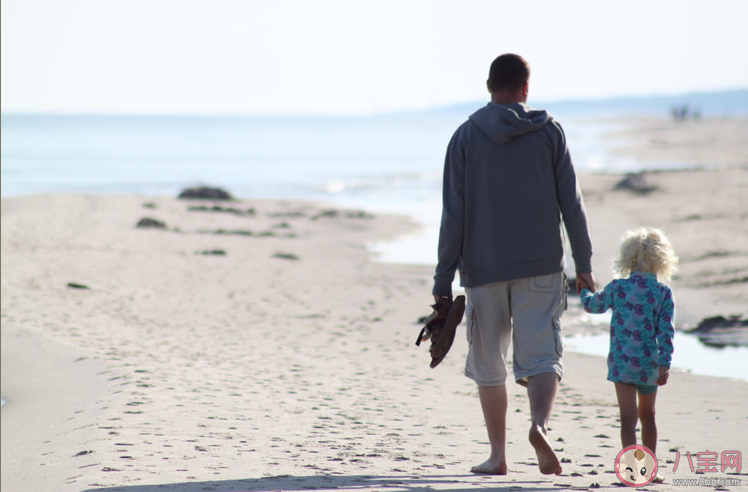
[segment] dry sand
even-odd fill
[[[488,448],[475,386],[462,375],[466,345],[461,329],[451,353],[439,367],[431,371],[426,347],[414,347],[418,317],[427,314],[433,267],[375,263],[365,245],[414,230],[418,226],[404,217],[370,215],[299,202],[249,201],[219,204],[245,213],[187,210],[202,203],[159,197],[34,196],[2,200],[2,394],[9,402],[2,410],[2,492],[115,490],[125,492],[287,490],[560,490],[617,486],[612,462],[620,449],[615,396],[602,358],[570,353],[564,358],[567,370],[552,418],[550,437],[564,464],[562,477],[541,476],[526,436],[530,409],[523,388],[510,384],[508,476],[475,476],[468,469],[487,458]],[[748,301],[747,160],[708,159],[713,170],[657,173],[646,178],[659,189],[645,196],[611,190],[620,176],[581,175],[596,252],[594,264],[599,282],[607,282],[612,249],[625,228],[649,224],[666,230],[682,260],[680,275],[673,282],[683,326],[715,314],[745,314]],[[685,452],[748,450],[748,382],[674,372],[658,396],[659,459],[668,483],[647,490],[677,490],[673,478],[734,478],[748,486],[747,472],[694,474],[687,466]],[[599,330],[586,324],[573,297],[564,328],[568,334]],[[684,142],[683,132],[720,131],[720,121],[679,127],[659,121]],[[165,221],[167,229],[135,228],[143,216]],[[646,152],[648,130],[639,126],[632,135],[643,139],[632,152]],[[677,449],[682,454],[677,472],[672,471]],[[67,287],[70,282],[90,286],[90,290]]]

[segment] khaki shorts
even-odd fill
[[[466,289],[467,301],[466,311],[469,352],[467,357],[465,375],[473,380],[480,386],[500,386],[507,382],[507,358],[510,339],[513,343],[513,371],[516,382],[526,384],[528,377],[554,371],[560,379],[563,375],[560,317],[566,306],[567,287],[564,274],[560,272],[555,274],[532,277],[485,285]]]

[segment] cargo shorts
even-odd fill
[[[512,365],[514,377],[517,383],[525,385],[529,377],[548,372],[555,372],[559,379],[563,376],[561,327],[560,318],[566,306],[568,288],[563,271],[553,274],[519,279],[485,285],[466,289],[467,303],[466,309],[467,335],[469,350],[466,362],[465,375],[473,380],[480,386],[498,386],[506,384],[508,348],[511,340],[513,351]]]

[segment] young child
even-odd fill
[[[654,229],[639,229],[626,232],[621,244],[615,270],[623,277],[612,281],[600,292],[595,294],[584,288],[580,295],[585,311],[592,313],[602,313],[612,308],[610,331],[610,346],[608,358],[608,380],[614,381],[620,411],[621,439],[623,448],[636,443],[636,421],[641,420],[642,444],[656,453],[657,431],[655,420],[655,400],[658,386],[667,384],[673,348],[672,340],[674,336],[674,303],[671,288],[660,282],[670,280],[678,261],[669,241],[661,231]],[[655,481],[662,481],[659,475]]]

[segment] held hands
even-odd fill
[[[595,286],[595,281],[592,272],[587,273],[577,273],[576,277],[576,281],[577,295],[581,294],[582,289],[586,288],[587,289],[594,293],[596,291]]]
[[[659,366],[658,368],[659,372],[659,376],[656,382],[656,384],[661,386],[667,384],[667,382],[669,375],[669,368],[666,366]]]

